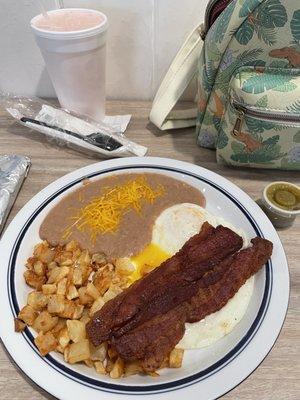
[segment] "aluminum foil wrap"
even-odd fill
[[[0,235],[3,228],[6,220],[19,191],[23,182],[27,175],[28,171],[30,167],[30,160],[28,157],[17,155],[0,155]]]

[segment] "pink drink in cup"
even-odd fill
[[[107,17],[100,11],[84,9],[61,9],[48,12],[48,18],[42,14],[32,18],[31,25],[45,62],[59,101],[62,107],[75,112],[89,116],[97,120],[102,120],[105,115],[105,70],[106,48]]]

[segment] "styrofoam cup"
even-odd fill
[[[105,115],[105,75],[106,53],[106,37],[108,25],[107,17],[101,12],[94,10],[75,8],[70,9],[62,9],[50,11],[47,13],[63,13],[67,11],[92,12],[101,15],[101,23],[91,28],[73,31],[52,31],[39,28],[35,25],[42,14],[35,17],[31,20],[31,26],[35,35],[36,41],[40,49],[59,101],[62,107],[75,112],[86,115],[97,120],[102,120]]]

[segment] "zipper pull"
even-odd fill
[[[234,137],[238,137],[241,132],[242,126],[244,119],[244,112],[241,110],[237,110],[238,116],[232,132],[232,134]]]

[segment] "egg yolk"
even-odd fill
[[[139,279],[144,275],[146,271],[149,272],[153,269],[161,265],[160,264],[172,256],[163,250],[157,245],[153,243],[148,244],[143,251],[135,256],[131,257],[131,261],[134,265],[136,267],[135,271],[131,274],[130,278],[131,282],[133,282]]]

